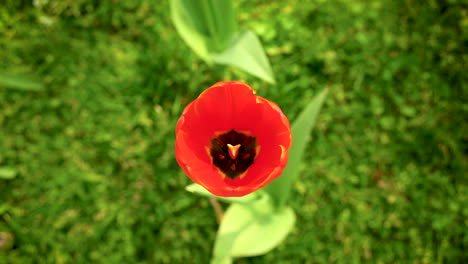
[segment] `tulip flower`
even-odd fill
[[[240,197],[255,191],[265,186],[281,174],[288,160],[288,153],[291,143],[291,131],[289,122],[287,118],[276,104],[256,95],[255,91],[246,84],[238,81],[219,82],[206,90],[185,108],[176,126],[176,158],[178,163],[190,179],[202,186],[216,196],[229,197]]]

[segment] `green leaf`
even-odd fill
[[[256,34],[250,31],[244,31],[243,33],[237,34],[231,45],[226,50],[219,54],[213,55],[213,58],[216,63],[229,65],[240,68],[248,73],[258,77],[266,81],[274,84],[275,82],[274,76],[269,62],[261,43]]]
[[[17,170],[13,168],[7,167],[0,167],[0,179],[4,179],[7,180],[15,178],[17,174]]]
[[[232,202],[239,203],[249,203],[258,200],[262,196],[262,192],[260,191],[255,192],[242,197],[220,197],[212,194],[199,184],[193,183],[193,184],[186,186],[186,190],[190,192],[201,196],[208,197],[213,197],[225,202],[234,203]]]
[[[43,84],[38,80],[28,75],[12,74],[10,73],[0,72],[0,87],[3,86],[9,88],[20,90],[31,91],[37,91],[42,89],[43,88]]]
[[[214,248],[212,263],[221,263],[231,257],[246,257],[262,255],[270,251],[281,243],[294,226],[295,218],[293,210],[285,207],[276,211],[268,195],[264,195],[261,199],[249,204],[243,204],[233,203],[226,211],[218,231]]]
[[[328,89],[325,89],[313,98],[313,99],[294,122],[292,126],[292,134],[293,140],[292,145],[289,151],[289,156],[288,163],[281,176],[276,179],[263,189],[268,192],[274,200],[277,206],[283,207],[288,197],[292,187],[298,175],[298,169],[306,147],[309,141],[311,132],[327,94]]]
[[[215,63],[234,66],[266,81],[271,83],[275,83],[274,76],[269,62],[262,46],[257,36],[252,31],[245,31],[241,33],[237,33],[236,19],[233,5],[231,0],[170,0],[171,16],[174,24],[180,36],[190,47],[196,54],[209,63]]]
[[[236,22],[233,5],[231,0],[171,0],[170,3],[172,20],[180,36],[195,53],[207,62],[211,62],[212,58],[208,55],[211,53],[217,53],[225,50],[231,41],[236,31]]]

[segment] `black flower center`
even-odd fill
[[[209,151],[212,158],[213,165],[215,166],[230,179],[234,179],[244,173],[253,163],[256,156],[256,137],[251,136],[232,130],[228,132],[217,136],[211,139],[211,147]]]

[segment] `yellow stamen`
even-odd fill
[[[232,158],[230,159],[235,159],[237,156],[239,152],[238,152],[241,145],[239,144],[238,144],[234,146],[230,144],[227,144],[228,148],[229,156]]]

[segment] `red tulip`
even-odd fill
[[[185,108],[177,124],[176,131],[176,159],[189,178],[206,189],[214,195],[226,197],[237,197],[246,195],[263,187],[279,176],[282,172],[287,162],[289,149],[291,144],[291,131],[289,121],[276,104],[256,95],[255,91],[246,84],[238,81],[219,82],[206,90],[196,99]]]

